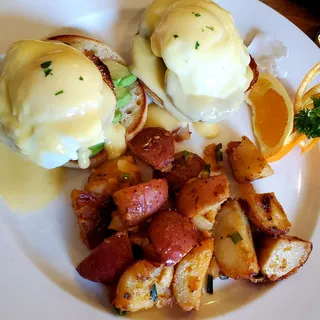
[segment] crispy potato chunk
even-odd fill
[[[229,194],[229,190],[227,177],[222,174],[214,176],[210,176],[206,178],[200,178],[190,182],[184,185],[179,194],[177,200],[177,208],[180,213],[186,217],[191,218],[195,216],[200,215],[204,216],[210,211],[216,212],[217,208],[217,204],[219,205],[228,198]]]
[[[174,149],[174,139],[172,134],[168,131],[162,128],[155,127],[155,128],[149,127],[151,128],[145,128],[136,135],[128,144],[128,146],[132,153],[138,157],[143,161],[156,169],[162,170],[166,167],[173,161]]]
[[[97,195],[108,197],[108,196],[112,196],[113,193],[121,189],[138,184],[141,180],[139,169],[136,164],[134,158],[130,155],[122,155],[119,159],[109,160],[99,167],[97,169],[93,170],[86,183],[84,189]]]
[[[152,298],[151,293],[152,286],[155,285],[155,278],[152,276],[156,268],[152,263],[144,260],[135,263],[126,270],[121,277],[118,283],[116,293],[116,297],[113,303],[115,307],[120,309],[122,311],[126,311],[135,312],[142,309],[148,309],[154,306],[155,302]]]
[[[71,194],[72,205],[76,213],[78,219],[78,223],[80,231],[80,237],[84,244],[91,250],[97,247],[107,237],[111,234],[109,229],[108,231],[108,226],[111,220],[111,213],[115,208],[114,204],[107,200],[103,201],[101,198],[90,192],[79,190],[73,190]]]
[[[189,152],[179,152],[174,155],[174,160],[172,163],[172,168],[167,172],[156,171],[154,176],[165,178],[168,182],[169,188],[171,192],[175,192],[180,190],[183,185],[188,181],[193,178],[197,178],[205,166],[204,160],[196,154]]]
[[[179,262],[192,248],[198,244],[199,240],[199,234],[193,223],[188,219],[173,211],[164,211],[152,219],[149,229],[149,235],[151,242],[155,249],[161,257],[161,262],[167,265],[173,265]]]
[[[126,268],[132,263],[133,259],[130,241],[126,232],[118,232],[103,242],[91,252],[89,256],[86,258],[78,265],[77,270],[82,277],[94,282],[100,282],[108,285],[115,283]]]
[[[126,227],[130,227],[138,225],[149,218],[160,209],[163,204],[168,200],[168,185],[166,179],[158,179],[160,180],[153,179],[148,182],[140,184],[120,190],[114,193],[113,197],[114,201],[118,207],[118,213],[122,224]]]
[[[230,278],[237,279],[241,278],[245,279],[253,275],[258,274],[260,268],[257,262],[257,258],[253,242],[250,226],[248,220],[241,207],[238,201],[235,199],[224,203],[220,211],[217,216],[216,223],[214,229],[215,255],[216,258],[222,273]]]
[[[226,152],[228,157],[228,161],[233,173],[234,177],[238,183],[244,183],[251,182],[255,180],[265,178],[273,174],[274,172],[270,165],[266,161],[257,147],[253,144],[251,140],[245,136],[243,136],[241,142],[239,141],[230,142],[227,147]]]
[[[160,274],[156,276],[156,285],[157,295],[156,306],[157,308],[170,307],[172,306],[173,300],[171,285],[173,279],[174,271],[174,267],[172,266],[162,266],[155,271],[160,270]]]
[[[144,309],[148,309],[154,306],[160,308],[171,305],[172,301],[172,294],[170,288],[173,276],[173,267],[165,267],[161,266],[158,268],[153,264],[145,260],[141,260],[136,262],[125,271],[121,277],[117,286],[116,296],[113,302],[114,306],[122,311],[135,312]]]
[[[181,260],[177,266],[174,276],[173,283],[173,294],[178,304],[184,311],[199,310],[200,306],[203,285],[206,278],[207,271],[213,254],[213,243],[212,239],[207,239],[202,242],[200,246],[196,247]]]
[[[204,155],[203,159],[206,163],[210,165],[211,172],[218,172],[221,170],[221,166],[219,161],[217,160],[216,153],[216,149],[217,145],[213,143],[205,147],[204,151]]]
[[[270,236],[264,236],[260,243],[260,248],[258,254],[258,258],[262,274],[272,281],[282,280],[297,272],[306,262],[310,255],[313,246],[311,242],[303,240],[299,238],[285,235],[281,235],[276,239]]]
[[[288,220],[286,214],[283,209],[281,205],[278,201],[274,193],[265,193],[263,194],[253,194],[246,197],[245,202],[241,202],[242,206],[245,207],[245,211],[251,223],[261,231],[268,234],[275,236],[288,233],[290,230],[291,224]]]

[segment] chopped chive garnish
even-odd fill
[[[214,31],[214,27],[210,26],[207,26],[205,27],[212,31]]]
[[[235,245],[237,245],[237,243],[241,242],[243,239],[237,230],[236,232],[235,232],[229,236]]]
[[[202,28],[202,32],[204,32],[204,28]]]
[[[56,91],[55,96],[65,93],[63,92],[65,91],[61,90],[57,92]]]
[[[46,69],[44,70],[45,76],[46,77],[51,73],[52,69]]]
[[[80,75],[79,80],[83,81],[85,79],[81,76]]]
[[[130,173],[122,173],[120,176],[120,182],[126,182],[131,180],[131,176]]]
[[[154,283],[153,285],[150,292],[151,299],[155,302],[157,301],[158,296],[156,286]]]
[[[122,118],[122,114],[120,110],[116,109],[115,111],[114,118],[112,122],[116,124],[119,123]]]
[[[219,143],[219,144],[215,146],[214,151],[215,149],[215,157],[218,162],[222,162],[223,160],[223,154],[221,150],[222,148],[222,143]]]
[[[195,48],[197,51],[200,45],[198,41],[196,41]]]
[[[223,274],[220,274],[219,278],[222,280],[226,280],[230,278],[229,277]]]
[[[115,311],[121,316],[125,315],[129,312],[128,311],[124,311],[119,308],[114,307]]]
[[[90,158],[93,157],[99,153],[103,150],[104,150],[105,144],[103,141],[102,143],[100,143],[90,147],[89,148],[91,151]]]
[[[174,38],[178,38],[179,36],[176,34],[173,35]]]
[[[207,293],[209,294],[213,294],[213,276],[210,274],[208,274],[207,279]]]
[[[202,15],[199,13],[195,13],[193,14],[197,17],[200,17]]]
[[[183,150],[182,153],[184,158],[186,159],[190,154],[191,153],[186,150]]]
[[[43,63],[40,65],[43,69],[46,69],[51,66],[52,61],[47,61]]]

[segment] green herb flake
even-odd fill
[[[213,294],[213,276],[210,274],[208,274],[207,279],[207,293],[209,294]]]
[[[202,32],[204,32],[204,28],[202,28]]]
[[[202,15],[199,13],[192,13],[196,16],[194,17],[200,17]]]
[[[204,26],[207,28],[212,31],[214,31],[214,27],[210,26]]]
[[[174,38],[178,38],[179,36],[176,34],[173,35]]]
[[[100,143],[90,147],[89,148],[91,151],[90,158],[93,157],[99,153],[103,150],[104,150],[105,144],[103,141],[102,143]]]
[[[243,240],[243,239],[238,231],[235,232],[229,236],[235,245],[236,245]]]
[[[119,181],[120,179],[120,182],[126,182],[131,180],[131,176],[130,173],[121,173],[120,177]]]
[[[47,61],[43,63],[40,65],[43,69],[46,69],[50,67],[52,63],[52,61]]]
[[[201,44],[197,41],[196,40],[195,49],[198,50],[198,49],[200,45]]]
[[[221,150],[222,148],[222,143],[219,143],[219,144],[215,146],[214,151],[215,149],[215,155],[216,161],[221,162],[223,161],[223,154]]]
[[[320,137],[320,96],[319,98],[315,97],[312,98],[314,104],[314,108],[312,109],[303,109],[299,111],[300,112],[295,115],[294,122],[294,128],[301,133],[306,135],[308,139],[310,139]]]
[[[57,92],[56,91],[55,96],[57,96],[64,93],[64,92],[65,91],[61,90]]]
[[[124,311],[119,308],[114,307],[115,310],[117,314],[121,315],[119,316],[123,316],[129,313],[127,312],[129,311]]]
[[[184,158],[186,159],[190,154],[190,152],[186,150],[183,150],[182,153]]]
[[[150,294],[151,299],[155,302],[157,301],[158,297],[156,286],[154,283],[151,289]]]
[[[80,75],[79,80],[83,81],[85,79],[81,76]]]
[[[116,124],[120,122],[122,118],[122,114],[120,110],[118,109],[115,110],[114,118],[112,122]]]
[[[45,69],[44,72],[45,73],[45,77],[46,77],[50,74],[51,74],[52,69]]]

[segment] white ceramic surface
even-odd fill
[[[74,268],[88,252],[80,240],[76,220],[70,204],[69,194],[72,189],[83,185],[89,173],[70,170],[63,194],[46,208],[33,215],[19,216],[12,213],[0,199],[0,320],[36,319],[57,320],[112,319],[116,317],[108,306],[106,290],[102,286],[80,279]],[[256,286],[240,281],[214,281],[215,294],[210,299],[204,298],[204,305],[199,313],[184,314],[178,310],[155,310],[139,313],[131,317],[138,319],[183,319],[256,319],[262,320],[269,319],[312,320],[319,319],[320,253],[318,246],[320,242],[319,209],[320,172],[318,163],[319,149],[315,149],[302,159],[297,147],[288,157],[272,165],[276,174],[254,184],[260,192],[274,191],[285,209],[293,225],[291,234],[314,241],[314,250],[306,266],[293,277],[270,287]],[[104,40],[126,57],[129,42],[136,31],[143,9],[151,1],[113,0],[57,0],[53,1],[15,0],[0,0],[0,52],[3,53],[11,42],[24,38],[44,38],[51,35],[68,32],[77,32]],[[289,57],[283,61],[283,65],[288,71],[288,78],[283,81],[291,96],[305,74],[320,58],[320,50],[300,30],[274,11],[261,3],[253,0],[220,0],[219,4],[231,11],[242,36],[247,44],[258,31],[266,31],[285,43],[289,50]],[[244,107],[222,126],[222,132],[217,140],[225,143],[244,134],[253,138],[248,107]],[[183,149],[187,147],[200,151],[205,142],[194,135],[193,141],[177,148]]]

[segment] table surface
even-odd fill
[[[302,0],[260,0],[271,7],[283,15],[292,22],[296,25],[310,37],[314,40],[317,32],[320,27],[320,0],[308,0],[310,1]]]

